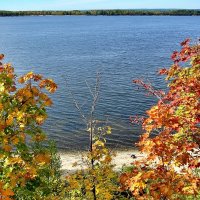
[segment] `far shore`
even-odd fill
[[[64,175],[72,173],[77,170],[81,169],[86,167],[83,165],[82,158],[86,153],[87,152],[73,152],[75,153],[69,152],[59,152],[62,164],[62,170]],[[121,170],[124,165],[129,166],[136,160],[141,159],[145,155],[134,149],[133,150],[121,151],[114,151],[115,156],[113,156],[113,161],[111,162],[115,165],[114,170],[119,171]],[[76,167],[72,165],[75,163],[77,163]]]
[[[200,10],[198,9],[105,9],[101,10],[97,9],[98,10],[36,10],[18,11],[4,10],[0,10],[0,16],[51,16],[49,15],[56,16],[106,16],[200,16]]]

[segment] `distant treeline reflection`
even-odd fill
[[[182,10],[178,9],[179,10],[167,10],[163,9],[165,10],[86,10],[82,11],[78,10],[68,11],[0,11],[0,16],[20,16],[39,15],[94,15],[92,16],[99,15],[104,15],[108,16],[117,15],[145,15],[156,15],[161,16],[159,15],[170,16],[168,15],[177,16],[191,16],[196,15],[194,16],[200,15],[200,11],[199,9],[195,10],[185,10],[187,9]]]

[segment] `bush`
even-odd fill
[[[52,101],[43,90],[44,89],[51,93],[55,91],[57,87],[55,83],[50,79],[44,79],[41,75],[30,72],[18,79],[19,87],[16,87],[16,81],[17,77],[14,73],[14,68],[9,64],[4,64],[0,63],[0,194],[2,199],[38,199],[56,199],[59,195],[61,191],[60,166],[60,161],[56,154],[55,144],[49,143],[44,132],[42,131],[41,126],[47,117],[46,111],[46,107],[52,105]],[[5,55],[1,54],[0,59],[2,60]]]
[[[147,111],[147,118],[143,120],[142,125],[145,132],[141,137],[138,144],[140,151],[146,154],[146,158],[133,164],[138,167],[127,173],[123,173],[121,176],[122,189],[129,190],[136,199],[196,199],[200,189],[200,180],[195,170],[199,169],[200,164],[199,160],[200,150],[200,139],[199,135],[200,131],[200,101],[200,45],[196,44],[192,46],[189,45],[190,40],[188,39],[181,43],[182,48],[180,52],[175,51],[172,55],[173,65],[168,69],[164,69],[160,70],[160,74],[164,74],[168,83],[168,92],[157,91],[150,85],[145,84],[142,80],[133,81],[142,86],[150,93],[158,97],[158,103]],[[151,133],[156,133],[157,136],[151,137]]]

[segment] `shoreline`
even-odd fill
[[[141,14],[135,15],[85,15],[87,14],[78,15],[72,14],[74,15],[59,15],[55,14],[49,15],[1,15],[0,13],[0,17],[4,18],[5,17],[34,17],[32,16],[38,17],[42,17],[49,16],[47,17],[56,16],[61,17],[70,16],[68,17],[75,16],[90,17],[94,16],[95,17],[100,16],[111,17],[113,16],[118,17],[122,16],[135,17],[133,16],[140,17],[147,17],[149,16],[160,17],[158,16],[163,17],[184,17],[184,16],[188,17],[192,17],[196,16],[199,17],[200,15],[200,14],[184,15],[177,15],[179,14],[173,15],[163,15],[165,14],[158,15],[154,14],[150,15],[150,14],[145,15]]]
[[[58,154],[60,157],[62,166],[61,169],[63,173],[63,175],[66,175],[72,173],[77,170],[80,170],[81,168],[85,168],[85,167],[82,161],[82,157],[87,153],[85,152],[58,152]],[[134,150],[114,151],[112,152],[117,156],[113,156],[112,159],[112,163],[115,165],[114,170],[119,171],[121,170],[123,166],[129,166],[133,162],[144,157],[144,154],[140,153],[138,150],[132,149]],[[75,163],[77,163],[76,167],[72,165]],[[133,155],[137,156],[135,157],[137,158],[130,157]]]
[[[188,9],[186,8],[182,9],[178,8],[172,9],[132,9],[116,9],[112,8],[114,9],[98,9],[80,10],[74,9],[76,10],[63,10],[57,9],[59,10],[0,10],[0,16],[51,16],[200,16],[200,9]]]

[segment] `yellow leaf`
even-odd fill
[[[23,77],[20,77],[18,80],[19,83],[23,84],[25,81]]]
[[[24,76],[25,81],[26,81],[33,78],[34,73],[32,71],[28,73]]]
[[[0,110],[4,109],[3,108],[3,104],[1,102],[0,104]]]
[[[13,165],[19,163],[17,164],[23,163],[23,160],[19,157],[11,157],[13,158],[9,158],[7,162],[8,165],[12,164]]]
[[[41,115],[37,116],[36,117],[36,122],[40,125],[44,122],[45,118],[45,116]]]
[[[109,193],[108,192],[104,194],[104,198],[105,200],[109,200],[113,199],[113,196]]]
[[[102,141],[98,140],[94,143],[94,146],[104,146],[104,143]]]
[[[33,86],[31,89],[34,95],[37,96],[39,95],[39,89],[38,91],[37,87]]]
[[[143,190],[146,186],[146,184],[142,181],[138,181],[140,182],[135,182],[131,185],[130,190],[133,191],[137,188],[142,188]]]
[[[5,88],[3,83],[1,83],[0,86],[0,92],[4,92]]]
[[[16,116],[17,114],[17,119],[20,120],[23,118],[24,118],[24,113],[20,111],[18,112],[17,112]]]
[[[9,115],[6,121],[6,123],[8,126],[12,124],[13,122],[13,116]]]
[[[17,136],[13,136],[15,137],[12,137],[12,143],[15,145],[19,143],[19,138]]]
[[[23,128],[25,127],[25,124],[21,123],[19,124],[20,128],[24,129]]]
[[[51,106],[52,104],[52,102],[50,98],[48,99],[44,102],[45,107],[46,106]]]
[[[29,177],[32,178],[36,177],[37,176],[37,172],[36,168],[32,167],[28,167],[30,166],[26,167],[26,175],[29,174]]]
[[[41,99],[45,101],[48,100],[49,97],[44,93],[40,93],[39,96]]]
[[[4,158],[5,156],[2,152],[0,155],[0,159]]]
[[[194,188],[192,186],[189,186],[185,187],[182,189],[185,195],[186,194],[194,194]]]
[[[32,140],[34,141],[41,142],[39,141],[44,141],[46,139],[46,135],[41,133],[37,133],[37,134],[33,136]]]
[[[32,97],[32,93],[27,89],[25,90],[24,91],[24,95],[28,98]]]
[[[35,156],[35,161],[42,165],[49,163],[50,163],[51,157],[50,159],[50,155],[43,153],[39,154]]]
[[[167,195],[169,191],[170,187],[169,189],[169,186],[162,184],[164,185],[160,185],[160,190],[162,194]]]
[[[5,151],[10,152],[12,148],[10,145],[4,145],[3,148]]]
[[[111,127],[109,126],[107,126],[107,131],[106,132],[107,134],[111,134]]]

